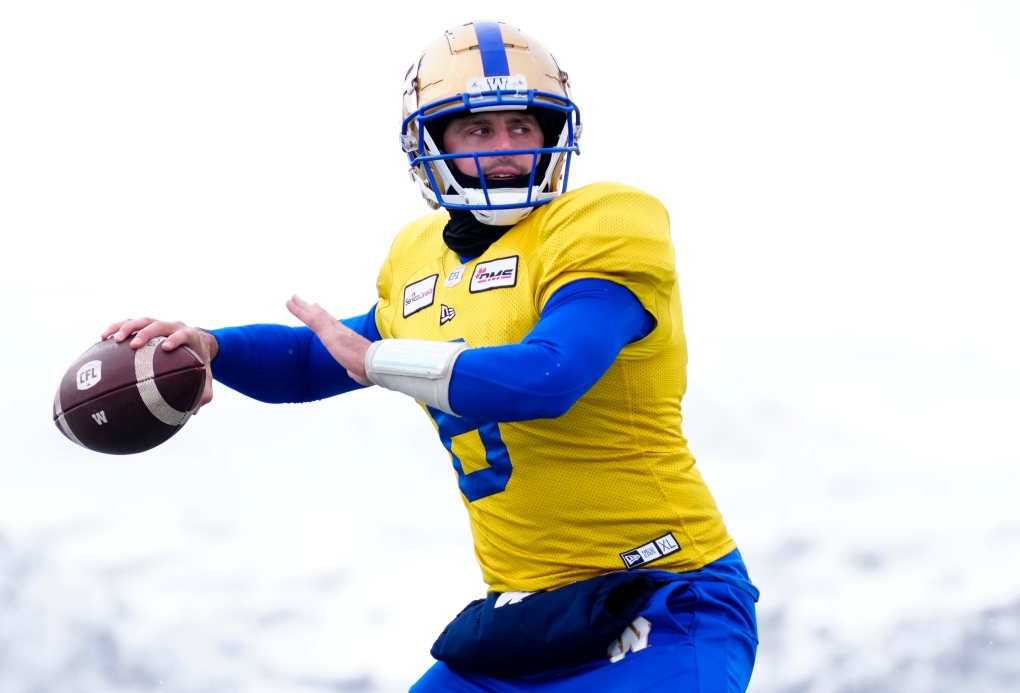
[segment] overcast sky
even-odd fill
[[[398,139],[402,78],[423,47],[448,26],[477,17],[512,22],[545,43],[570,75],[585,127],[570,185],[605,180],[627,182],[659,196],[670,209],[691,358],[691,396],[686,404],[693,449],[740,457],[732,440],[756,437],[776,450],[795,449],[802,438],[760,436],[746,417],[706,419],[766,395],[808,418],[816,416],[904,462],[888,474],[923,475],[935,459],[949,480],[960,459],[985,470],[1015,469],[1018,328],[1020,187],[1020,5],[1010,1],[754,2],[596,5],[541,2],[346,3],[332,2],[56,2],[11,0],[0,5],[0,289],[4,311],[0,356],[5,367],[0,446],[6,492],[0,490],[0,528],[19,535],[57,520],[63,508],[116,504],[103,490],[116,469],[60,440],[47,417],[62,370],[113,320],[147,314],[209,327],[256,322],[294,323],[283,303],[294,292],[342,316],[364,313],[375,301],[375,276],[396,230],[428,209],[410,181]],[[261,459],[299,443],[315,451],[369,432],[393,435],[378,417],[414,418],[413,406],[375,395],[314,414],[268,413],[221,392],[218,413],[204,414],[179,437]],[[745,477],[714,467],[711,454],[700,459],[728,518],[751,538],[779,536],[788,526],[750,510]],[[57,451],[80,473],[60,504],[35,503]],[[286,496],[298,507],[323,479],[311,473]],[[201,477],[189,477],[189,492],[213,494]]]
[[[395,229],[426,209],[407,177],[397,138],[401,77],[423,47],[446,26],[481,13],[516,23],[548,45],[572,77],[586,128],[572,183],[609,179],[631,183],[662,197],[671,211],[689,323],[696,333],[766,334],[777,337],[886,337],[951,346],[969,344],[1002,357],[1017,344],[1012,302],[1018,291],[1012,242],[1019,225],[1020,91],[1016,4],[1007,2],[683,3],[639,13],[553,3],[443,3],[437,12],[419,4],[381,3],[352,12],[339,3],[133,2],[5,3],[0,30],[2,225],[22,250],[7,255],[3,281],[9,292],[37,297],[19,316],[37,315],[39,302],[63,315],[58,331],[79,343],[114,318],[150,312],[210,325],[257,320],[289,320],[281,302],[297,290],[345,315],[372,305],[375,273]]]

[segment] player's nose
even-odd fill
[[[491,142],[493,151],[503,151],[517,148],[511,136],[511,129],[507,126],[496,130]]]

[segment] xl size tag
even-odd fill
[[[672,534],[671,532],[665,535],[634,549],[619,554],[627,569],[633,569],[655,561],[680,550],[680,546]]]

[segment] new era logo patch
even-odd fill
[[[444,304],[441,304],[440,321],[440,326],[448,322],[454,318],[457,312],[452,308]]]
[[[680,550],[680,546],[672,534],[668,533],[644,545],[622,553],[620,555],[627,569],[631,569],[639,567],[660,559]]]

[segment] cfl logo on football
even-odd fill
[[[100,382],[102,375],[102,362],[98,360],[94,360],[86,363],[77,370],[76,385],[78,390],[86,390],[91,388]]]

